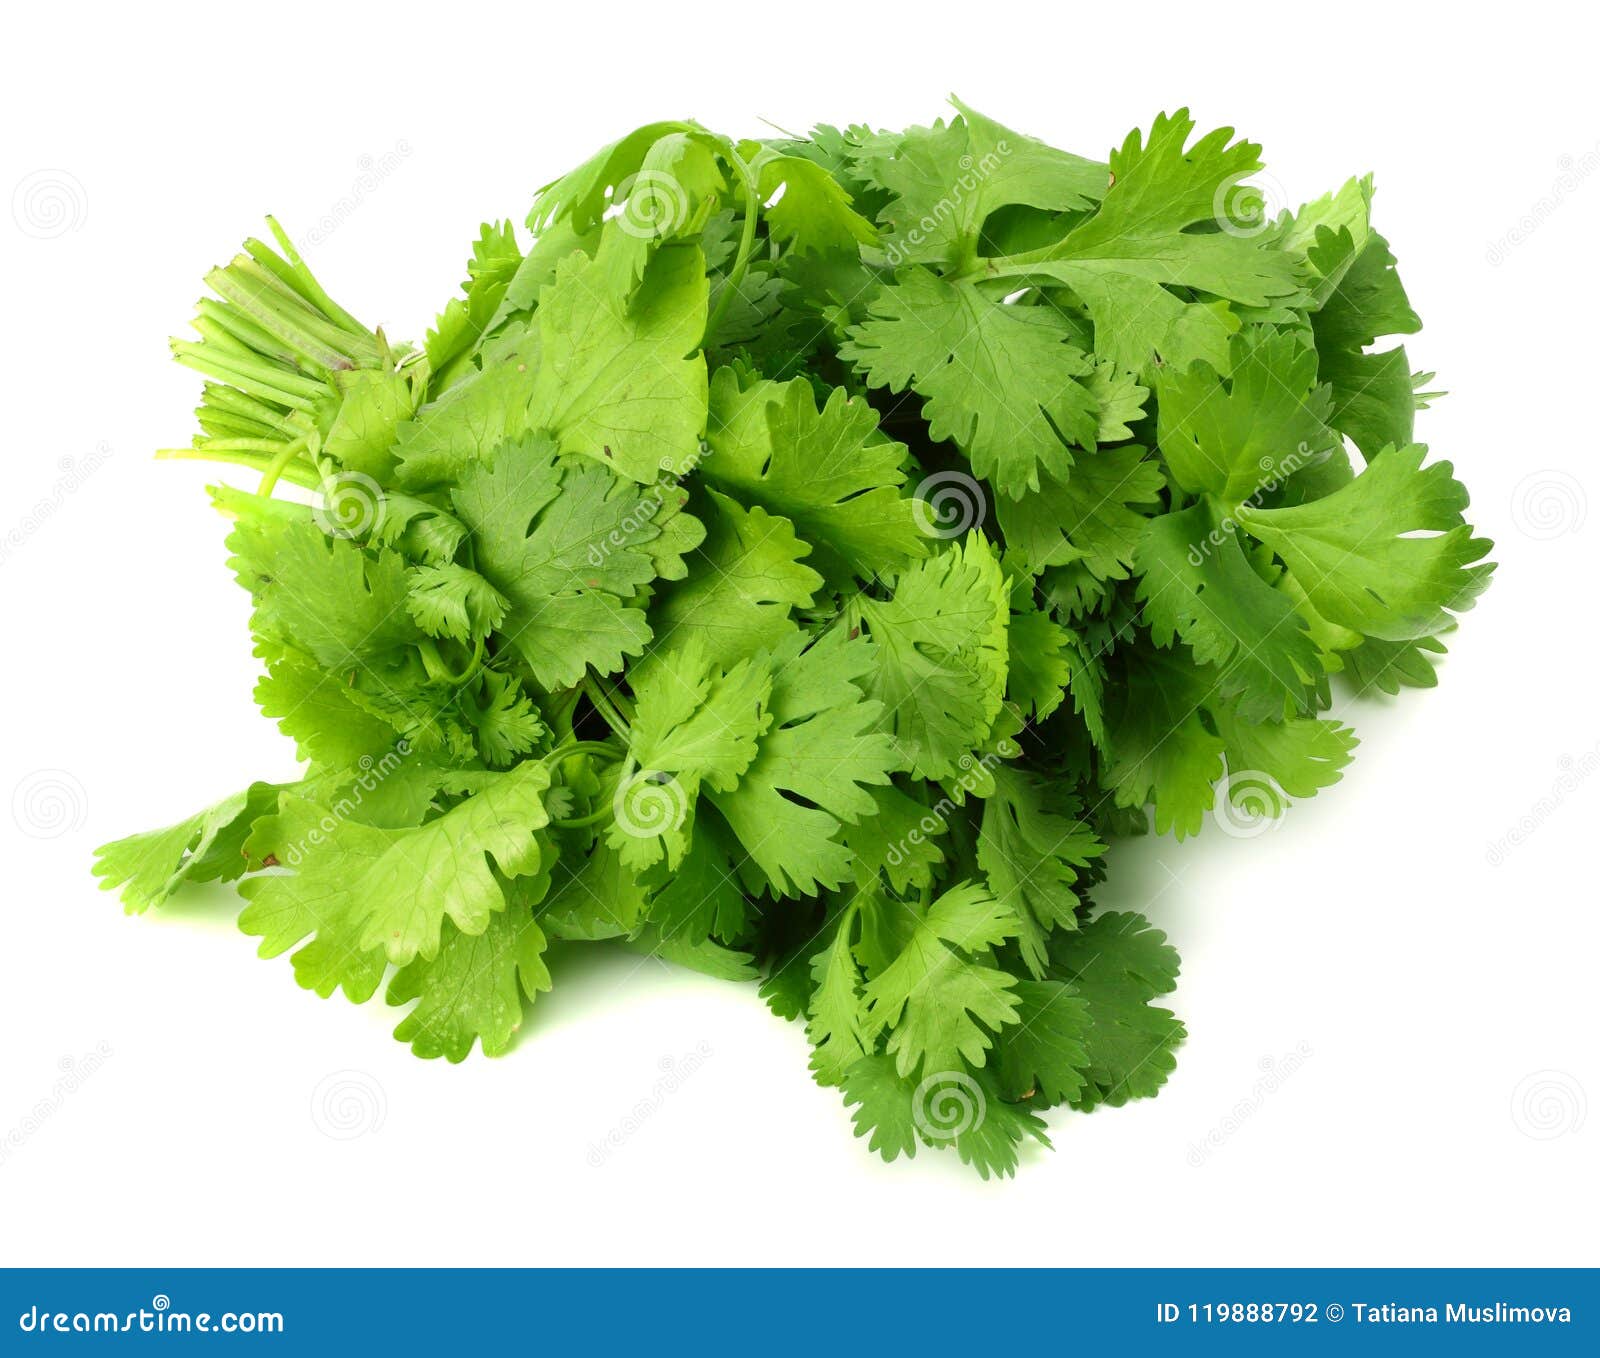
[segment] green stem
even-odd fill
[[[543,762],[550,762],[576,755],[587,754],[605,755],[614,758],[621,757],[620,752],[608,743],[603,741],[587,741],[573,740],[558,746],[543,758]]]
[[[729,142],[724,148],[724,153],[733,165],[741,181],[745,205],[742,235],[733,266],[727,275],[716,306],[707,324],[701,347],[708,347],[732,303],[742,283],[753,249],[759,206],[757,185],[751,168]]]
[[[263,472],[267,471],[275,459],[261,453],[242,451],[220,446],[206,446],[195,448],[170,448],[156,450],[155,457],[165,460],[195,460],[237,465]],[[316,490],[321,483],[314,469],[305,465],[291,464],[281,469],[280,478],[309,490]]]
[[[303,450],[303,444],[297,440],[285,444],[282,451],[278,452],[266,469],[257,490],[257,494],[266,497],[272,495],[275,486],[280,477]]]
[[[434,639],[424,637],[419,644],[419,651],[430,680],[448,683],[458,688],[473,678],[481,667],[484,657],[484,642],[481,636],[477,639],[472,658],[464,671],[453,671],[444,660]]]
[[[596,677],[591,673],[585,673],[582,682],[582,688],[591,703],[616,734],[626,741],[632,736],[630,723],[610,696],[606,693]]]

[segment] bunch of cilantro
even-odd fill
[[[1385,338],[1419,328],[1386,243],[1369,225],[1370,179],[1273,218],[1250,183],[1260,148],[1165,114],[1098,162],[1055,150],[959,105],[952,120],[896,133],[819,127],[811,137],[735,142],[683,121],[643,126],[537,194],[526,250],[509,222],[482,227],[463,284],[419,347],[395,343],[334,303],[279,229],[215,271],[180,360],[208,377],[191,455],[258,471],[256,490],[216,488],[235,576],[252,597],[259,707],[296,743],[306,774],[292,785],[257,784],[179,824],[103,847],[96,871],[141,912],[189,882],[242,878],[240,927],[316,993],[408,1006],[395,1033],[422,1057],[503,1053],[549,977],[551,944],[608,940],[727,979],[756,979],[774,1012],[805,1024],[816,1080],[837,1089],[884,1158],[947,1146],[985,1175],[1010,1172],[1050,1106],[1090,1109],[1157,1092],[1185,1030],[1157,1000],[1175,986],[1177,955],[1140,916],[1096,911],[1090,899],[1111,838],[1270,813],[1337,780],[1356,741],[1328,712],[1336,674],[1358,690],[1432,685],[1444,635],[1488,579],[1487,548],[1463,519],[1467,492],[1411,438],[1425,380]]]

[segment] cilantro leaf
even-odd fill
[[[539,870],[541,851],[533,833],[549,822],[543,799],[550,775],[541,762],[530,761],[481,785],[479,790],[435,820],[411,829],[382,829],[337,815],[332,809],[285,792],[277,815],[256,826],[251,843],[296,871],[246,880],[240,889],[250,903],[240,918],[241,929],[263,938],[262,955],[272,956],[315,934],[295,956],[297,979],[326,996],[338,984],[355,1000],[368,998],[381,975],[385,958],[398,964],[437,955],[446,916],[467,935],[483,934],[493,913],[504,908],[502,888],[488,865],[490,858],[507,877]]]
[[[1136,914],[1104,912],[1075,932],[1058,934],[1052,944],[1052,970],[1086,1006],[1089,1021],[1082,1031],[1088,1057],[1085,1086],[1071,1100],[1076,1107],[1093,1108],[1103,1103],[1118,1106],[1133,1098],[1154,1096],[1176,1064],[1173,1052],[1186,1036],[1184,1025],[1169,1011],[1149,1003],[1174,989],[1178,967],[1177,953],[1166,944],[1165,936]]]
[[[961,760],[984,741],[1001,706],[1006,676],[1007,588],[998,562],[984,539],[974,535],[910,569],[897,579],[892,599],[880,600],[859,596],[854,606],[873,642],[872,667],[865,680],[867,694],[881,702],[911,770],[921,777],[939,778],[957,772]]]
[[[654,520],[662,501],[622,482],[601,467],[561,459],[551,441],[540,436],[501,448],[490,465],[478,461],[464,469],[451,498],[457,515],[471,532],[480,574],[510,603],[502,626],[506,637],[542,685],[553,688],[572,686],[589,665],[605,674],[621,669],[624,655],[639,655],[651,636],[643,610],[630,603],[636,591],[654,577],[655,565],[645,545],[661,533]]]
[[[709,794],[748,856],[743,871],[748,887],[777,895],[811,895],[840,886],[849,876],[850,856],[839,836],[840,828],[877,810],[871,787],[886,785],[898,760],[891,738],[879,730],[880,705],[863,697],[862,686],[872,662],[872,648],[835,630],[807,646],[808,638],[797,632],[771,653],[772,687],[766,710],[771,722],[758,739],[756,757],[732,789],[712,788]]]
[[[523,892],[516,892],[506,908],[493,914],[482,934],[469,935],[447,922],[438,954],[430,960],[419,957],[397,972],[386,991],[391,1005],[418,1002],[395,1029],[396,1039],[409,1043],[416,1056],[427,1058],[443,1056],[453,1064],[464,1060],[477,1040],[486,1056],[507,1052],[523,1018],[523,997],[532,1002],[539,992],[552,988],[544,957],[547,944]]]
[[[972,959],[969,954],[993,947],[1018,931],[1018,917],[982,886],[965,882],[946,892],[917,919],[904,950],[865,986],[868,1032],[890,1031],[887,1048],[901,1077],[921,1070],[925,1077],[963,1071],[965,1063],[980,1068],[993,1041],[992,1032],[1016,1020],[1015,980],[1008,972]]]
[[[652,609],[648,619],[663,646],[675,647],[697,639],[707,650],[731,660],[742,659],[773,646],[793,631],[792,608],[809,606],[823,581],[806,563],[812,548],[796,536],[794,524],[755,505],[748,509],[715,490],[708,490],[702,518],[707,532],[697,557],[698,570],[683,582],[667,589]]]
[[[1469,498],[1447,462],[1421,466],[1427,449],[1419,445],[1381,451],[1354,480],[1326,497],[1303,505],[1273,509],[1244,506],[1237,512],[1242,527],[1281,557],[1315,610],[1328,620],[1381,640],[1406,641],[1437,634],[1453,625],[1452,614],[1469,608],[1494,568],[1481,562],[1493,544],[1475,536],[1462,515]]]
[[[807,381],[742,383],[733,368],[722,368],[712,383],[709,455],[698,471],[707,482],[732,496],[790,520],[801,537],[815,548],[813,563],[835,586],[844,586],[852,575],[867,579],[899,569],[926,554],[926,541],[918,527],[915,501],[901,496],[906,449],[879,434],[877,416],[870,406],[835,387],[819,411],[811,385]]]
[[[1005,305],[976,283],[941,279],[925,269],[913,267],[873,298],[868,321],[853,327],[840,355],[854,363],[869,385],[902,392],[909,384],[924,400],[924,413],[933,439],[951,439],[967,454],[977,475],[991,479],[1002,492],[1013,497],[1039,488],[1041,473],[1064,479],[1074,462],[1069,442],[1093,448],[1099,425],[1099,403],[1085,381],[1094,369],[1084,352],[1071,343],[1073,329],[1046,306]]]
[[[1176,984],[1177,954],[1143,918],[1094,907],[1115,844],[1145,833],[1234,832],[1339,782],[1358,742],[1333,709],[1335,674],[1360,693],[1434,685],[1447,635],[1492,571],[1449,463],[1426,465],[1412,425],[1434,394],[1397,344],[1421,324],[1373,218],[1370,175],[1269,220],[1256,144],[1166,113],[1098,159],[1057,150],[955,101],[945,120],[900,131],[820,125],[810,135],[739,141],[682,119],[641,126],[537,191],[525,245],[503,220],[481,227],[461,285],[419,345],[390,339],[337,304],[278,225],[218,270],[177,359],[206,377],[192,446],[163,452],[260,476],[256,492],[214,486],[263,675],[255,696],[309,765],[295,783],[256,783],[182,821],[101,847],[94,871],[137,914],[194,883],[242,878],[240,927],[315,993],[369,1000],[389,973],[397,1036],[422,1058],[504,1053],[551,976],[548,949],[611,948],[736,984],[754,980],[773,1013],[804,1025],[815,1080],[840,1091],[858,1132],[886,1160],[944,1148],[984,1178],[1014,1174],[1049,1108],[1087,1110],[1159,1091],[1185,1030],[1160,1001]]]

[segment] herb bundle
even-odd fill
[[[315,993],[408,1006],[395,1033],[422,1057],[504,1053],[549,975],[552,943],[607,940],[726,979],[755,979],[774,1012],[805,1024],[816,1081],[837,1089],[884,1158],[947,1146],[985,1175],[1009,1172],[1053,1105],[1089,1109],[1155,1093],[1172,1068],[1183,1025],[1157,1002],[1175,986],[1177,955],[1144,919],[1091,904],[1112,837],[1244,826],[1338,780],[1356,740],[1329,712],[1335,677],[1356,691],[1432,685],[1444,635],[1488,579],[1487,548],[1463,519],[1467,492],[1411,438],[1426,381],[1391,338],[1420,325],[1370,214],[1371,179],[1275,216],[1251,184],[1260,148],[1165,114],[1098,162],[1055,150],[958,104],[951,120],[898,133],[819,127],[811,136],[735,142],[687,121],[644,126],[538,192],[522,239],[508,221],[482,227],[462,286],[419,346],[396,343],[337,305],[278,228],[217,270],[178,359],[207,376],[194,444],[166,452],[254,470],[255,490],[214,487],[235,575],[252,596],[259,707],[295,742],[306,772],[292,785],[258,783],[178,824],[103,847],[96,870],[134,912],[158,905],[186,882],[241,879],[241,928]]]

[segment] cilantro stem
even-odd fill
[[[759,206],[757,185],[751,168],[739,154],[730,141],[723,146],[723,152],[735,169],[741,181],[745,206],[743,228],[734,264],[726,276],[716,305],[708,321],[701,345],[702,349],[708,347],[742,284],[753,249]]]
[[[445,682],[457,687],[464,685],[476,675],[483,663],[485,651],[483,637],[477,638],[472,657],[464,671],[453,671],[444,660],[433,638],[423,638],[418,647],[430,680]]]
[[[611,696],[607,694],[593,673],[586,673],[581,682],[583,691],[597,711],[617,735],[628,741],[631,735],[630,723]]]
[[[271,496],[278,480],[292,462],[298,457],[304,446],[299,440],[286,443],[282,450],[278,452],[266,469],[257,490],[257,494],[265,497]]]
[[[587,754],[606,755],[620,758],[620,753],[605,741],[572,740],[558,746],[543,757],[543,762],[550,762],[576,755]]]
[[[266,473],[275,459],[265,454],[221,445],[209,445],[196,448],[170,448],[157,450],[155,457],[165,460],[202,460],[241,466]],[[291,462],[281,470],[279,478],[313,491],[319,487],[320,481],[313,468],[306,465],[296,465]],[[236,440],[229,443],[256,442],[248,440]]]

